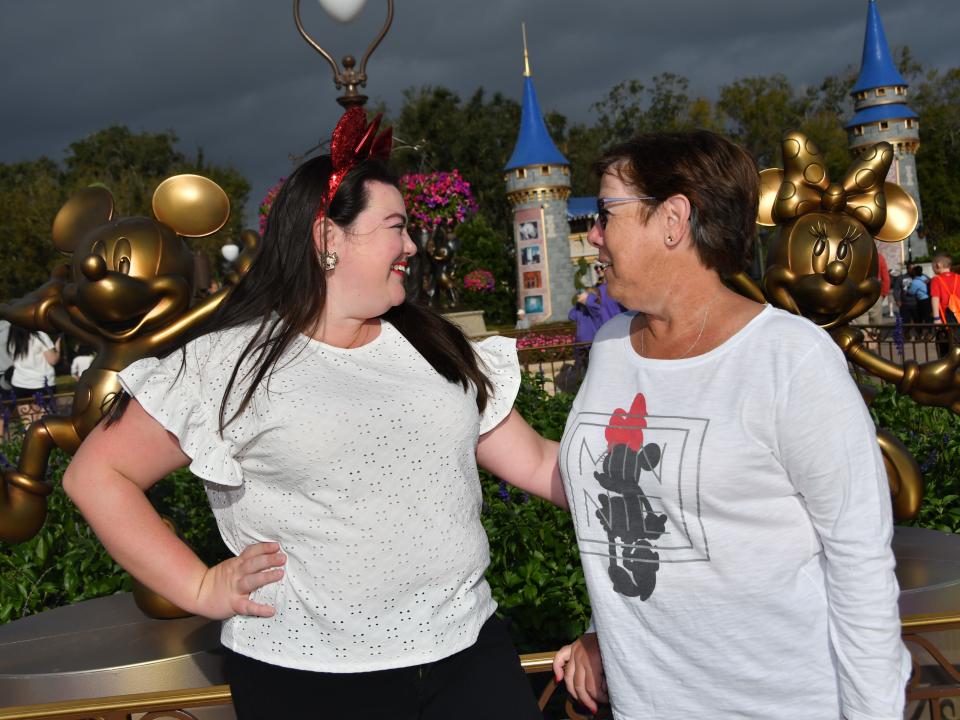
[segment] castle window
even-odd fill
[[[880,131],[889,129],[889,122],[887,121],[882,121],[879,123],[879,127]]]
[[[896,86],[895,91],[896,95],[905,95],[905,87],[903,86]]]
[[[524,168],[518,168],[516,171],[516,177],[519,179],[523,179],[526,177],[526,173]]]
[[[862,100],[866,99],[867,95],[866,91],[861,91],[857,93],[856,94],[856,100]]]
[[[905,128],[910,129],[914,127],[914,120],[912,119],[906,119],[905,122]]]
[[[543,165],[541,168],[541,173],[544,175],[548,175],[550,171],[550,169],[548,165]]]
[[[854,136],[862,136],[864,133],[864,129],[862,125],[858,125],[853,128],[853,132]]]
[[[562,174],[565,176],[569,176],[570,172],[569,167],[567,166],[563,166],[562,170]]]
[[[878,88],[875,90],[876,96],[885,96],[886,92],[886,88]]]

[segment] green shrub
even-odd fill
[[[946,409],[921,406],[908,397],[896,393],[892,386],[884,384],[871,407],[871,412],[878,425],[889,430],[903,442],[920,465],[925,481],[924,500],[917,518],[910,525],[955,533],[960,532],[960,417]]]
[[[489,539],[491,563],[486,576],[500,607],[499,613],[510,621],[512,636],[520,652],[541,651],[554,649],[578,636],[586,628],[590,612],[585,583],[570,514],[539,498],[532,498],[481,471],[484,502],[483,522]],[[549,395],[544,389],[543,378],[525,373],[515,406],[539,434],[559,441],[574,397],[568,394]]]
[[[49,474],[56,487],[48,499],[48,517],[41,531],[30,541],[15,545],[0,543],[0,623],[64,605],[132,589],[130,577],[107,554],[92,531],[62,489],[60,480],[69,459],[62,453],[56,450],[51,456]],[[0,447],[5,457],[12,459],[19,456],[19,442],[15,440]]]

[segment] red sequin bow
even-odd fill
[[[392,146],[392,127],[377,135],[383,114],[379,114],[367,125],[366,114],[362,108],[354,106],[347,110],[339,121],[334,131],[331,142],[331,155],[333,170],[329,180],[328,190],[316,214],[316,219],[321,219],[324,215],[344,178],[355,165],[367,158],[376,158],[386,161],[389,157]]]

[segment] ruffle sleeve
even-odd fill
[[[514,404],[520,385],[520,368],[515,339],[498,336],[494,336],[475,343],[474,347],[484,366],[484,370],[494,387],[493,396],[489,397],[481,419],[479,433],[483,434],[492,430],[508,416]]]
[[[162,359],[146,358],[136,361],[119,373],[119,381],[124,390],[138,401],[147,413],[177,437],[182,450],[191,460],[189,470],[202,479],[221,485],[239,487],[243,480],[242,468],[235,457],[235,448],[230,439],[221,436],[218,424],[219,408],[224,387],[218,382],[205,382],[195,342],[186,347],[186,353],[176,352]]]

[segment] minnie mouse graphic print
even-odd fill
[[[889,491],[872,423],[840,352],[827,334],[807,320],[768,306],[722,345],[702,355],[673,361],[638,356],[629,339],[633,312],[620,315],[602,327],[592,346],[589,370],[571,410],[560,449],[560,465],[575,526],[614,715],[619,720],[652,717],[800,718],[826,720],[900,717],[910,658],[900,641]]]

